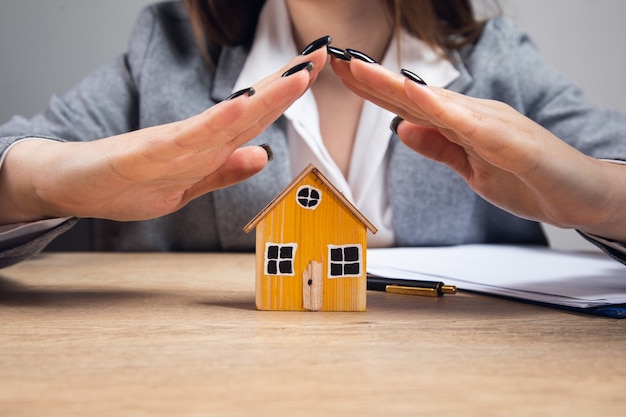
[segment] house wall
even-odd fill
[[[311,260],[322,263],[323,279],[323,311],[365,311],[366,286],[364,257],[366,249],[367,239],[366,228],[335,196],[315,175],[311,174],[289,192],[259,223],[256,228],[257,244],[256,278],[257,282],[257,308],[264,310],[302,310],[303,300],[302,274]],[[361,248],[362,269],[360,278],[328,278],[328,244],[340,245],[349,244],[358,244]],[[265,242],[282,243],[298,242],[294,265],[294,276],[266,276],[264,272],[265,264]],[[296,203],[296,195],[300,185],[310,185],[322,191],[322,200],[315,210],[303,208]]]

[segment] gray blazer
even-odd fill
[[[0,152],[4,152],[11,143],[26,136],[38,136],[73,141],[88,141],[146,127],[183,119],[201,112],[229,95],[246,58],[246,48],[211,48],[217,64],[214,71],[203,60],[196,46],[186,13],[179,1],[155,4],[141,13],[131,36],[127,53],[96,71],[63,96],[52,98],[48,109],[30,120],[16,117],[0,128]],[[490,20],[477,44],[458,51],[454,64],[462,75],[448,88],[471,96],[501,100],[536,121],[581,151],[599,158],[626,159],[626,116],[589,105],[577,88],[543,61],[532,42],[509,21],[502,17]],[[451,169],[424,158],[405,147],[393,136],[388,149],[389,163],[388,182],[396,244],[402,246],[492,243],[544,244],[546,240],[539,225],[502,211],[479,197]],[[243,233],[242,227],[292,180],[285,130],[285,119],[281,118],[251,143],[270,143],[277,157],[262,172],[244,183],[201,197],[176,213],[150,221],[119,223],[98,220],[94,226],[95,248],[100,250],[187,251],[238,251],[254,249],[254,236]],[[55,229],[0,251],[0,266],[9,265],[38,252],[52,239],[72,226],[76,220],[72,220]]]

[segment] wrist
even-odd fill
[[[61,143],[45,139],[29,138],[18,142],[11,146],[6,152],[0,168],[0,224],[11,224],[35,221],[55,217],[61,217],[69,215],[68,213],[57,213],[40,197],[46,194],[42,187],[46,182],[37,181],[38,173],[42,168],[51,166],[48,159],[52,154],[52,150]]]
[[[604,238],[620,242],[626,242],[626,197],[626,164],[620,161],[602,160],[599,162],[602,174],[600,178],[601,187],[604,189],[603,198],[598,198],[597,205],[597,211],[600,215],[601,221],[591,224],[582,225],[575,228],[582,232]]]

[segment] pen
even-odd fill
[[[404,279],[396,279],[367,274],[367,290],[384,291],[389,293],[428,296],[433,297],[439,297],[445,294],[455,294],[457,291],[456,286],[451,285],[447,285],[442,282],[436,281],[410,280]]]

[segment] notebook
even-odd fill
[[[540,246],[496,245],[477,244],[443,247],[368,249],[367,274],[392,278],[439,281],[456,286],[460,289],[536,302],[574,309],[584,312],[621,318],[626,316],[626,266],[602,253],[557,250]]]

